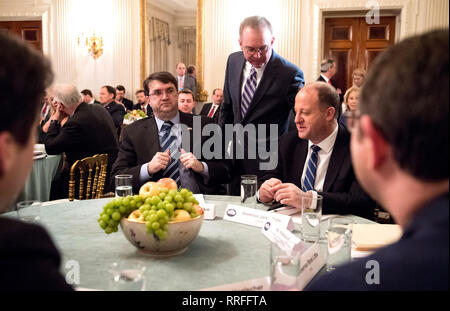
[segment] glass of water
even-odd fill
[[[307,193],[302,196],[302,214],[301,219],[302,237],[305,242],[311,242],[313,243],[319,240],[320,234],[320,223],[322,212],[322,201],[323,199],[321,195],[317,195],[312,193]]]
[[[298,278],[300,274],[300,253],[294,255],[288,254],[274,243],[271,243],[271,247],[270,258],[271,262],[270,271],[270,284],[271,290],[276,291],[281,291],[299,289],[298,282]]]
[[[249,207],[255,207],[257,202],[256,194],[257,192],[257,176],[255,175],[242,175],[241,178],[241,203]]]
[[[334,270],[338,266],[348,262],[350,262],[351,256],[352,234],[352,219],[345,217],[330,218],[327,231],[327,257],[326,270],[329,271]]]
[[[132,188],[132,175],[116,175],[115,178],[115,196],[118,197],[122,197],[129,196],[133,195]]]
[[[36,200],[29,200],[25,201],[17,202],[16,207],[17,216],[20,220],[28,222],[39,222],[40,220],[40,212],[41,202]]]
[[[111,273],[110,286],[111,290],[120,291],[144,291],[146,283],[145,275],[146,267],[142,261],[136,260],[128,260],[130,261],[120,263],[116,262],[112,263],[109,267],[109,272]]]

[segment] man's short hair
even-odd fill
[[[375,59],[359,98],[361,115],[368,114],[379,131],[392,148],[393,157],[400,167],[413,176],[422,180],[435,181],[449,178],[449,136],[448,132],[449,116],[449,34],[448,30],[437,30],[418,36],[407,39],[389,48]]]
[[[81,91],[81,94],[86,95],[90,95],[88,96],[93,97],[93,95],[91,91],[92,90],[86,89],[85,89]]]
[[[0,74],[0,93],[2,94],[0,120],[0,132],[8,131],[20,145],[24,145],[28,142],[31,132],[31,128],[34,124],[39,110],[42,106],[42,100],[45,95],[46,88],[51,85],[53,78],[53,74],[49,60],[21,40],[1,30],[0,32]]]
[[[252,16],[246,18],[241,22],[239,30],[239,36],[241,39],[244,29],[248,27],[249,27],[253,29],[257,29],[261,27],[265,27],[269,30],[272,35],[273,33],[272,27],[270,23],[265,17],[259,16]]]
[[[77,89],[74,85],[68,84],[59,84],[54,86],[54,92],[55,98],[61,102],[65,107],[72,107],[76,105],[80,102],[81,98],[81,96]]]
[[[142,89],[138,90],[135,92],[135,95],[138,95],[140,93],[144,93],[145,95],[145,91]]]
[[[193,92],[189,89],[184,89],[178,92],[180,93],[177,94],[181,95],[179,94],[189,94],[191,95],[193,100],[194,100],[194,96]]]
[[[196,69],[197,68],[193,65],[189,65],[187,68],[187,73],[190,74],[194,74],[194,73]]]
[[[335,62],[334,59],[326,59],[321,62],[320,67],[321,73],[325,73],[332,67]]]
[[[109,94],[113,94],[113,98],[117,97],[116,96],[116,88],[113,87],[109,85],[104,85],[106,86],[102,86],[102,88],[106,88],[106,89]]]
[[[150,94],[149,85],[151,82],[155,80],[161,82],[165,84],[171,83],[176,87],[174,88],[178,89],[178,85],[177,80],[171,73],[164,71],[162,72],[157,72],[152,74],[144,80],[143,86],[145,91],[145,95],[147,96]]]
[[[338,94],[335,88],[327,83],[319,81],[320,82],[315,82],[311,83],[313,87],[317,90],[318,96],[319,105],[322,109],[326,109],[332,106],[335,110],[334,118],[338,119],[339,115],[340,99]]]
[[[116,91],[117,90],[125,92],[125,87],[121,85],[117,85],[116,87]]]
[[[222,92],[222,89],[220,88],[215,88],[212,93],[212,95],[216,95],[215,94],[217,90],[221,90]]]

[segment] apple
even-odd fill
[[[166,188],[170,190],[172,189],[176,190],[178,189],[178,185],[177,185],[176,181],[170,178],[162,178],[158,180],[157,183],[158,184],[162,187]]]
[[[128,220],[133,221],[140,222],[145,222],[143,214],[138,210],[135,210],[128,216]]]
[[[180,222],[190,220],[191,218],[190,214],[185,210],[178,209],[174,211],[174,213],[172,221],[175,222]]]
[[[202,215],[204,212],[203,208],[198,205],[199,204],[194,204],[194,207],[197,215]]]
[[[142,196],[140,197],[145,198],[153,196],[158,196],[160,192],[160,184],[156,183],[157,182],[150,181],[141,186],[140,190],[139,191],[139,196]]]

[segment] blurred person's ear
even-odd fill
[[[12,135],[8,132],[4,131],[5,132],[0,132],[0,179],[12,168],[16,154],[17,148],[18,147],[16,142]]]
[[[362,132],[362,138],[365,142],[368,153],[367,161],[368,159],[370,168],[376,170],[381,166],[386,163],[387,158],[391,153],[391,148],[388,143],[375,125],[370,117],[366,115],[362,115],[360,119],[360,129]]]

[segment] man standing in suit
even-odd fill
[[[178,85],[178,91],[182,91],[183,89],[187,89],[191,90],[195,98],[196,86],[196,80],[192,75],[186,74],[186,67],[184,63],[181,62],[177,64],[176,68]]]
[[[269,127],[272,123],[278,126],[278,138],[287,132],[289,125],[289,113],[293,110],[295,96],[304,83],[303,72],[296,66],[279,56],[272,48],[274,39],[270,22],[263,17],[257,16],[247,17],[241,24],[239,31],[239,43],[242,51],[231,54],[228,59],[224,87],[224,100],[219,118],[219,124],[222,128],[227,124],[257,125],[261,124],[266,126],[266,137],[270,132]],[[256,137],[248,136],[241,142],[235,141],[242,146],[246,154],[244,159],[235,159],[234,164],[234,180],[231,186],[231,194],[239,195],[239,185],[240,175],[247,174],[255,174],[261,177],[260,168],[260,159],[251,159],[246,155],[249,151],[247,146],[254,144]],[[264,142],[257,142],[269,144],[269,138]]]
[[[94,99],[93,94],[92,94],[91,90],[87,89],[85,89],[81,91],[82,101],[88,104],[100,104],[100,102]]]
[[[126,114],[125,110],[122,105],[116,103],[114,99],[116,96],[116,89],[111,86],[107,85],[101,88],[99,95],[100,101],[104,107],[110,115],[113,121],[118,134],[120,133],[120,127],[123,122],[124,115]]]
[[[321,73],[317,80],[318,81],[324,82],[329,84],[333,86],[337,91],[339,95],[340,101],[342,104],[343,98],[343,94],[341,89],[336,87],[333,78],[336,74],[338,69],[337,66],[336,62],[332,59],[326,59],[321,62],[320,68],[321,72]]]
[[[212,103],[208,103],[204,104],[200,113],[200,115],[203,115],[212,118],[214,121],[214,123],[218,123],[220,105],[222,104],[223,100],[223,90],[219,88],[217,88],[213,90],[212,95]]]
[[[290,132],[282,138],[279,149],[278,164],[276,169],[267,173],[263,178],[264,182],[259,191],[259,197],[262,202],[276,201],[294,207],[301,208],[301,198],[305,193],[314,191],[323,196],[323,212],[330,214],[353,214],[372,219],[374,203],[364,192],[359,185],[355,177],[350,158],[350,135],[344,126],[338,123],[336,112],[339,106],[339,98],[334,88],[322,82],[308,84],[296,95],[295,106],[296,115],[295,120],[297,130]]]
[[[115,100],[118,104],[122,105],[125,109],[125,111],[131,110],[134,104],[132,103],[134,102],[124,97],[126,92],[125,87],[121,85],[117,85],[116,88],[116,93]]]
[[[105,192],[109,191],[109,179],[112,163],[116,160],[118,149],[118,143],[114,125],[108,113],[99,105],[90,105],[81,101],[81,97],[75,86],[68,84],[63,84],[54,86],[55,99],[58,103],[58,108],[55,113],[51,118],[50,125],[45,140],[45,146],[48,154],[58,154],[65,153],[68,161],[69,168],[73,165],[75,161],[97,154],[108,154],[108,166],[105,185]],[[64,171],[59,181],[55,180],[52,184],[52,195],[51,199],[62,198],[67,198],[68,190],[69,171]],[[70,116],[67,122],[61,127],[60,122],[66,115]]]
[[[208,118],[184,113],[178,110],[178,103],[177,80],[173,75],[167,72],[158,72],[150,75],[144,82],[144,88],[150,99],[150,104],[154,113],[151,117],[135,121],[124,129],[117,159],[113,166],[113,175],[124,174],[131,174],[133,178],[133,192],[138,193],[141,186],[148,181],[156,181],[164,177],[169,177],[175,180],[179,186],[186,188],[196,193],[219,194],[220,185],[228,182],[230,178],[230,170],[223,160],[200,160],[191,152],[185,152],[185,150],[196,150],[195,144],[202,144],[207,137],[193,137],[197,130],[201,132],[201,129],[194,128],[196,123],[200,123],[202,128],[212,120]],[[187,126],[190,142],[182,141],[182,125]]]
[[[147,116],[151,116],[153,113],[153,111],[150,105],[149,106],[148,96],[145,95],[145,91],[143,90],[139,90],[135,93],[137,100],[137,105],[136,103],[133,107],[133,110],[141,110],[145,112]]]
[[[34,49],[23,41],[9,35],[5,32],[0,32],[0,83],[2,90],[2,112],[0,116],[0,213],[13,204],[22,190],[33,165],[33,150],[36,139],[35,131],[38,124],[38,115],[41,108],[45,90],[51,83],[53,78],[50,62]],[[72,290],[71,286],[67,284],[60,272],[61,257],[55,245],[46,230],[41,226],[20,221],[12,218],[0,217],[0,292]]]
[[[352,159],[356,174],[361,184],[381,206],[388,210],[404,232],[399,241],[378,250],[370,256],[356,260],[318,278],[306,287],[310,290],[449,290],[449,136],[448,132],[449,120],[449,29],[435,31],[409,38],[391,47],[377,57],[370,71],[361,93],[360,114],[353,114],[349,127],[352,132],[351,143]]]

